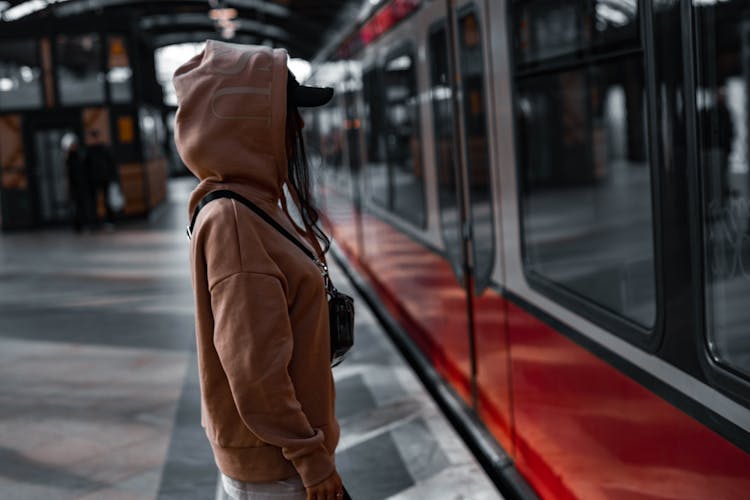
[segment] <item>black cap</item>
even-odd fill
[[[316,107],[325,105],[332,99],[334,92],[333,88],[327,87],[312,87],[299,84],[293,74],[289,70],[288,75],[287,91],[288,100],[292,102],[298,107]]]

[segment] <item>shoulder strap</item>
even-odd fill
[[[193,213],[190,225],[187,229],[188,238],[190,239],[199,213],[202,208],[212,201],[222,198],[229,198],[240,202],[254,212],[299,248],[312,260],[320,266],[320,260],[306,247],[288,231],[264,211],[251,201],[240,195],[230,190],[217,190],[209,193],[200,200]]]

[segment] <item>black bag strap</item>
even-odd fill
[[[319,259],[305,246],[280,224],[254,203],[246,198],[233,191],[227,190],[217,190],[209,193],[202,198],[194,210],[190,224],[187,230],[188,239],[191,239],[194,227],[200,210],[212,201],[223,198],[229,198],[240,202],[254,212],[304,252],[324,273],[327,283],[327,269],[324,263]]]

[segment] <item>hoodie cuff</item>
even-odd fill
[[[306,488],[310,487],[322,482],[330,476],[335,470],[334,458],[328,452],[322,444],[319,448],[312,452],[291,460],[294,466],[301,478],[303,483]]]

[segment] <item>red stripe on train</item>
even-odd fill
[[[661,498],[745,498],[750,490],[750,456],[698,422],[529,313],[489,290],[476,300],[475,311],[480,417],[501,445],[513,456],[518,469],[543,498]],[[338,243],[372,285],[390,313],[406,329],[440,374],[470,403],[468,348],[465,299],[447,260],[378,218],[362,214],[364,254],[358,246],[356,222],[348,202],[328,191],[326,219]]]

